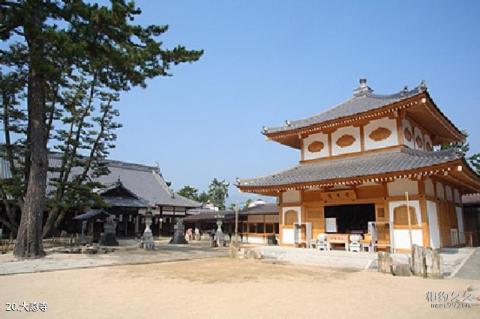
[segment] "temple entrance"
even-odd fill
[[[329,206],[325,206],[325,225],[327,233],[356,234],[363,234],[368,233],[368,222],[375,221],[375,204],[363,204],[361,205],[351,205]]]

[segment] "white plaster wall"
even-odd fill
[[[435,190],[433,181],[430,179],[426,179],[424,183],[425,183],[425,189],[426,195],[433,196],[435,196]]]
[[[383,148],[391,146],[398,145],[398,136],[397,123],[395,119],[390,119],[387,117],[376,120],[372,121],[364,127],[365,150],[367,150]],[[381,127],[386,128],[390,130],[391,134],[388,138],[378,142],[373,140],[369,137],[371,133]]]
[[[447,185],[448,186],[445,186],[446,197],[448,201],[449,201],[453,202],[453,192],[451,187]]]
[[[406,119],[405,118],[402,122],[402,133],[404,136],[404,144],[410,148],[414,149],[415,147],[413,136],[413,127],[411,124],[411,122]],[[407,140],[404,133],[405,129],[405,128],[409,128],[412,133],[412,140],[410,141]]]
[[[408,230],[400,229],[393,229],[392,232],[394,248],[397,249],[410,249],[410,239]],[[391,225],[393,225],[394,217],[394,209],[400,206],[406,205],[406,201],[395,201],[389,203],[390,221]],[[423,247],[423,235],[421,230],[414,229],[412,232],[412,237],[413,243]],[[416,216],[418,223],[421,224],[422,222],[420,209],[420,205],[419,201],[409,201],[409,205],[415,208]]]
[[[389,196],[404,196],[407,191],[410,195],[417,195],[419,192],[418,186],[418,182],[407,179],[398,179],[394,181],[387,184]]]
[[[250,243],[253,244],[265,244],[266,242],[265,238],[262,236],[255,236],[249,235],[248,238],[245,238],[244,236],[244,242]]]
[[[302,200],[301,199],[300,191],[293,190],[289,190],[282,193],[282,199],[283,203],[298,203]]]
[[[443,184],[439,182],[436,183],[436,188],[437,198],[442,199],[442,200],[445,199],[445,193]]]
[[[317,134],[313,134],[309,136],[303,140],[303,144],[304,160],[309,160],[326,157],[330,156],[329,152],[328,135],[329,134],[318,133]],[[324,144],[324,148],[319,152],[311,152],[308,150],[308,146],[315,141],[321,142]]]
[[[440,233],[438,221],[438,216],[437,205],[436,203],[431,201],[427,201],[427,213],[429,226],[430,236],[430,242],[431,248],[436,249],[440,248],[441,244],[440,237]]]
[[[390,221],[391,225],[393,225],[394,219],[394,209],[403,205],[406,205],[406,201],[394,201],[389,203]],[[413,207],[415,208],[416,216],[418,224],[421,224],[422,222],[420,207],[420,204],[418,200],[412,200],[414,201],[409,201],[409,206]]]
[[[419,127],[415,127],[414,130],[414,136],[413,140],[415,145],[415,149],[425,150],[425,143],[423,134],[420,128]],[[416,142],[418,136],[422,141],[422,147],[419,147]]]
[[[433,145],[432,140],[430,136],[431,135],[425,134],[424,135],[424,147],[426,151],[427,149],[427,143],[429,143],[432,147],[433,149]]]
[[[410,249],[410,240],[409,231],[407,230],[401,229],[403,230],[394,230],[394,248],[397,249]],[[423,235],[422,230],[417,229],[413,229],[415,230],[412,230],[412,238],[413,244],[415,244],[419,246],[423,246]]]
[[[285,244],[294,244],[294,230],[292,229],[282,229],[282,243]]]
[[[336,130],[332,135],[332,150],[333,156],[343,154],[356,152],[360,152],[361,150],[360,128],[351,126],[347,126],[349,127],[344,127]],[[342,147],[338,146],[336,142],[339,138],[344,135],[350,135],[355,138],[355,142],[351,145],[347,147]]]
[[[284,229],[283,227],[282,232],[282,243],[285,244],[294,244],[294,230],[292,229]],[[282,222],[286,221],[285,220],[285,213],[292,210],[296,212],[297,214],[297,221],[298,223],[302,223],[301,216],[301,207],[283,207],[282,210]],[[290,226],[294,226],[292,225],[287,225]]]
[[[459,236],[460,244],[465,244],[466,242],[464,225],[463,214],[463,209],[460,207],[456,207],[456,214],[458,226]]]

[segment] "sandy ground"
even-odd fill
[[[0,301],[3,308],[6,302],[45,301],[49,304],[46,313],[16,313],[1,311],[0,318],[302,318],[480,318],[480,307],[465,309],[446,310],[432,309],[425,298],[428,291],[463,292],[471,285],[480,285],[478,281],[454,279],[448,280],[428,280],[413,277],[399,278],[370,271],[345,271],[313,267],[273,264],[249,260],[237,260],[226,258],[211,259],[155,264],[119,266],[4,276],[0,276]]]

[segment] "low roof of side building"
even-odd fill
[[[110,173],[93,179],[107,187],[119,182],[127,189],[133,193],[138,197],[137,205],[144,206],[146,202],[150,206],[167,206],[193,208],[201,206],[201,203],[192,200],[184,197],[172,191],[167,184],[162,175],[158,167],[112,160],[105,160]],[[4,159],[0,159],[0,179],[9,178],[11,175],[8,162]],[[49,167],[53,168],[61,166],[61,155],[57,153],[51,153],[49,156]],[[48,171],[48,181],[58,176],[58,172]],[[81,168],[73,167],[71,177],[81,173]],[[47,186],[47,193],[51,193],[55,187],[49,182]]]

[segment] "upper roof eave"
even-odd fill
[[[282,144],[297,148],[301,147],[300,139],[299,135],[308,132],[313,132],[320,131],[325,128],[334,127],[342,125],[347,121],[367,116],[380,112],[392,112],[396,111],[398,107],[408,105],[408,107],[415,107],[420,103],[425,105],[426,98],[434,111],[439,115],[445,125],[450,128],[452,135],[452,139],[465,140],[465,134],[455,126],[452,122],[438,107],[427,90],[426,84],[422,83],[411,91],[389,95],[376,95],[369,92],[364,95],[374,107],[364,106],[356,108],[354,104],[349,107],[364,110],[361,112],[350,112],[341,116],[342,111],[339,112],[340,116],[323,120],[315,121],[315,117],[321,119],[323,114],[330,113],[339,108],[349,108],[348,103],[356,103],[361,106],[362,96],[357,96],[335,106],[322,113],[297,121],[287,121],[286,125],[280,127],[268,128],[264,128],[262,132],[268,139],[277,141]],[[383,99],[388,102],[382,103]],[[352,102],[354,98],[356,101]]]

